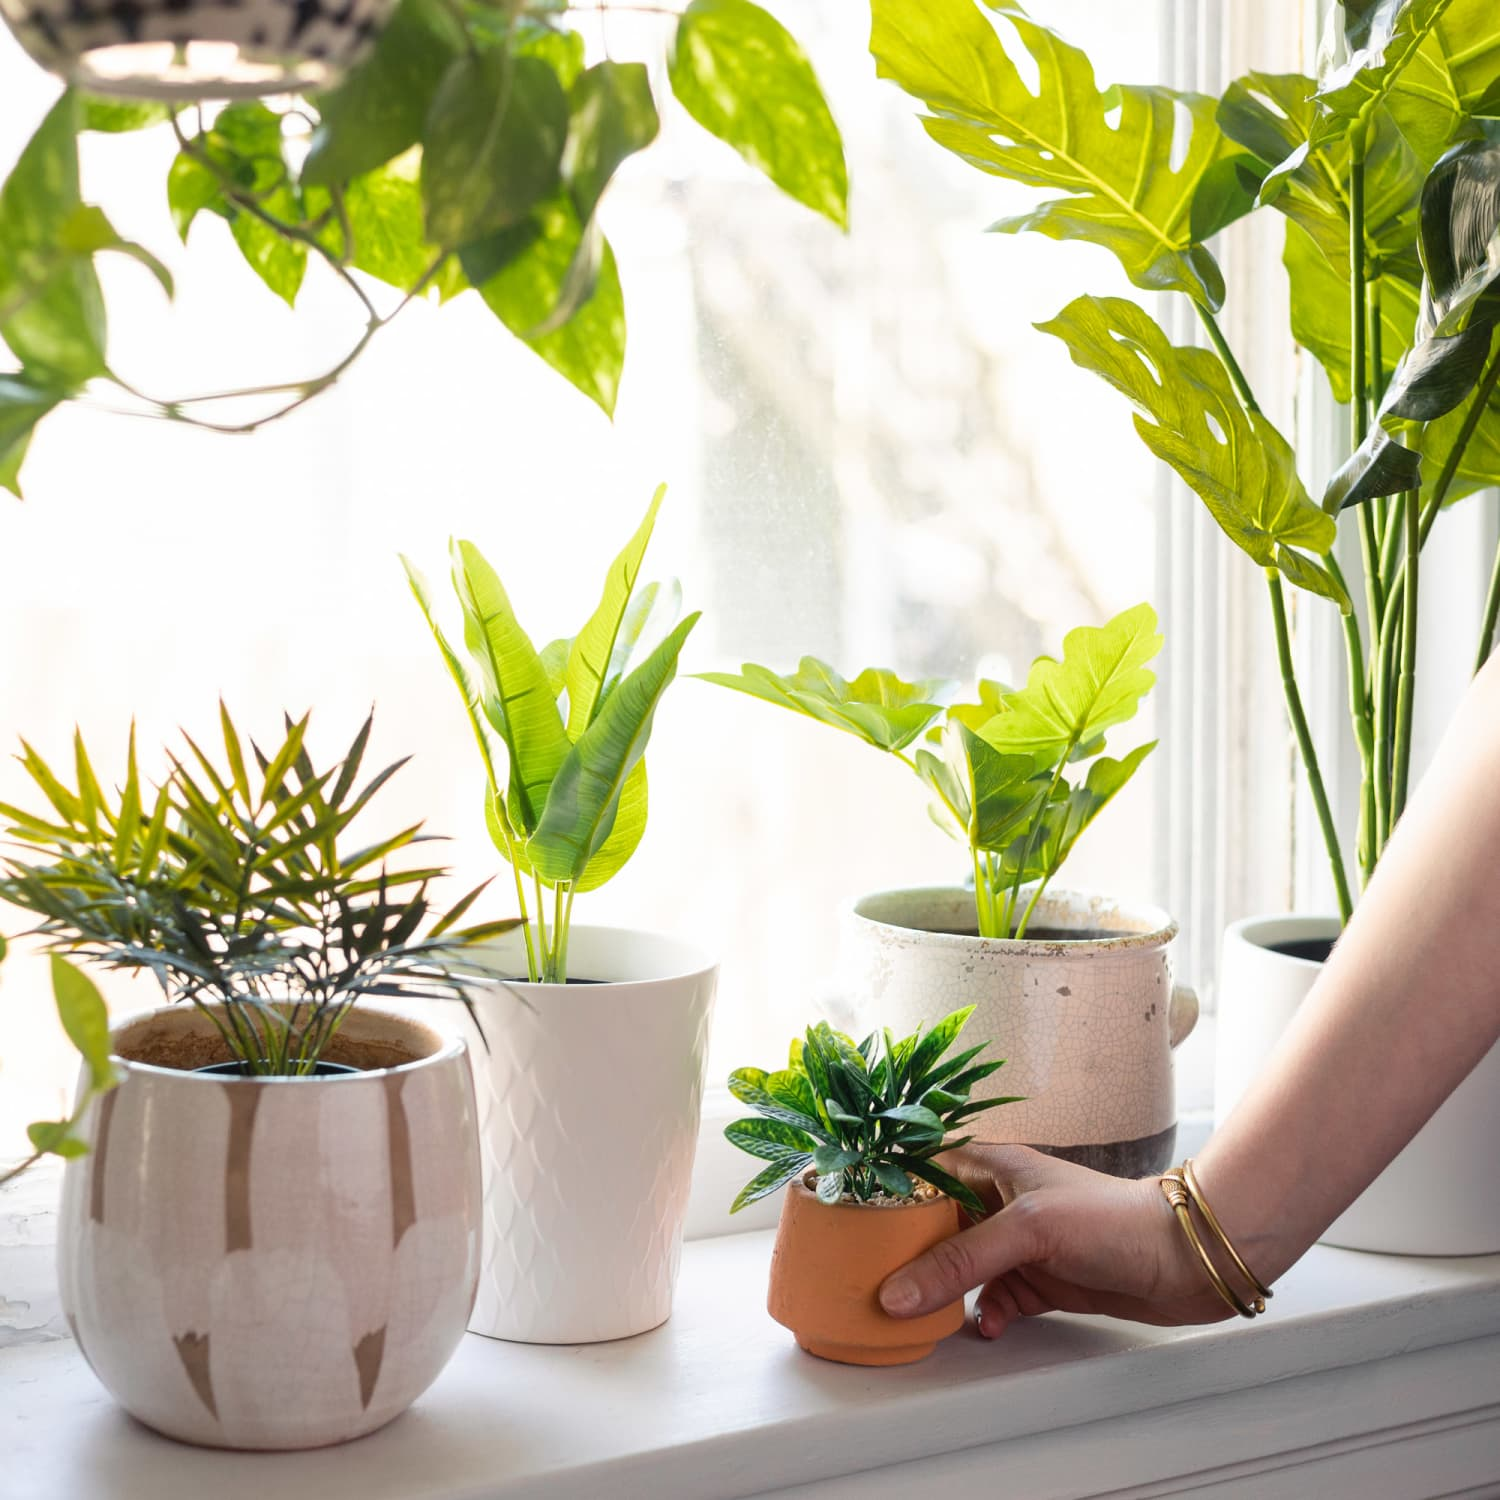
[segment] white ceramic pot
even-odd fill
[[[471,1047],[479,1102],[485,1185],[484,1267],[470,1329],[488,1336],[535,1343],[584,1343],[627,1337],[658,1326],[670,1316],[698,1131],[717,966],[695,949],[666,937],[625,930],[575,926],[569,941],[569,980],[595,981],[553,986],[518,982],[475,988],[474,1003],[488,1046]],[[519,930],[487,946],[480,962],[495,975],[525,975],[524,944]]]
[[[1324,1243],[1351,1249],[1418,1255],[1458,1255],[1500,1252],[1500,1177],[1495,1170],[1500,1148],[1500,1048],[1497,1044],[1392,1163],[1322,1236]],[[1215,1117],[1221,1123],[1253,1080],[1275,1064],[1273,1053],[1288,1022],[1321,973],[1321,962],[1275,951],[1272,945],[1334,939],[1340,928],[1335,917],[1275,917],[1251,918],[1231,925],[1225,933],[1219,982]]]
[[[975,937],[974,893],[959,886],[878,892],[855,902],[849,917],[841,990],[848,998],[850,1028],[860,1034],[881,1025],[904,1035],[965,1005],[977,1007],[962,1040],[967,1046],[986,1039],[1007,1065],[977,1088],[975,1096],[1024,1095],[1024,1101],[978,1115],[972,1132],[984,1140],[1024,1143],[1117,1175],[1136,1176],[1164,1169],[1172,1160],[1177,1128],[1171,1051],[1192,1031],[1199,1009],[1193,991],[1172,983],[1169,949],[1177,925],[1159,908],[1125,908],[1105,898],[1059,893],[1042,898],[1031,927],[1048,935],[1019,941]]]
[[[204,1075],[190,1069],[228,1057],[209,1017],[183,1004],[127,1021],[113,1035],[125,1081],[90,1106],[83,1129],[91,1151],[66,1165],[59,1230],[59,1282],[65,1314],[86,1360],[117,1401],[147,1426],[189,1443],[243,1449],[295,1449],[338,1443],[377,1429],[405,1410],[435,1379],[461,1340],[475,1291],[480,1249],[480,1178],[473,1092],[465,1044],[407,1019],[356,1009],[325,1056],[369,1070],[339,1077],[266,1080]]]
[[[79,86],[102,94],[169,99],[248,97],[329,87],[363,55],[393,8],[396,0],[317,0],[294,4],[287,0],[142,0],[128,5],[102,0],[0,0],[0,16],[35,62]]]

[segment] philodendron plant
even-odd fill
[[[599,603],[575,637],[556,639],[538,651],[516,617],[499,577],[471,541],[452,543],[452,583],[461,608],[467,660],[453,647],[437,619],[432,590],[418,567],[402,557],[410,584],[464,704],[485,773],[485,820],[494,845],[512,869],[517,902],[524,918],[529,980],[565,984],[573,899],[608,882],[632,856],[645,830],[648,798],[645,754],[657,707],[676,673],[680,651],[699,617],[697,611],[678,621],[682,593],[677,581],[640,583],[642,565],[665,489],[657,489],[641,524],[610,567]]]
[[[975,1008],[969,1007],[946,1016],[928,1030],[897,1040],[888,1029],[857,1044],[822,1021],[792,1043],[787,1068],[773,1072],[747,1067],[733,1072],[728,1083],[735,1098],[758,1113],[726,1126],[726,1137],[743,1151],[769,1163],[736,1197],[731,1212],[772,1194],[811,1169],[817,1174],[818,1199],[831,1204],[847,1197],[865,1203],[878,1196],[910,1200],[920,1181],[948,1194],[976,1219],[986,1210],[973,1191],[934,1162],[933,1157],[968,1141],[953,1134],[978,1113],[1018,1100],[1011,1098],[969,1099],[972,1088],[1004,1065],[1002,1060],[976,1062],[988,1042],[948,1055]]]
[[[601,408],[612,415],[622,375],[626,337],[625,296],[598,209],[619,167],[658,139],[660,78],[689,118],[739,153],[791,197],[845,228],[848,187],[842,140],[807,56],[789,32],[752,0],[692,0],[683,7],[523,0],[494,4],[401,0],[367,58],[336,86],[313,96],[214,105],[103,100],[69,89],[44,118],[0,192],[0,336],[20,368],[0,374],[0,485],[19,493],[20,466],[37,422],[92,385],[132,411],[237,433],[275,421],[333,386],[413,299],[448,300],[472,288],[497,320]],[[310,263],[335,280],[360,316],[360,331],[340,358],[325,368],[204,402],[198,391],[146,393],[126,378],[108,339],[98,257],[129,255],[145,266],[171,298],[174,280],[154,253],[123,239],[80,189],[78,136],[85,132],[117,133],[168,126],[178,146],[163,187],[179,235],[221,222],[269,294],[295,305]],[[667,53],[664,69],[610,56],[611,20],[651,32],[650,51]],[[585,55],[584,25],[604,31],[605,56],[590,64]]]
[[[992,226],[1005,234],[1031,230],[1108,249],[1139,288],[1188,297],[1211,347],[1177,347],[1138,302],[1084,295],[1040,328],[1064,341],[1075,363],[1101,377],[1134,404],[1140,438],[1197,493],[1228,537],[1265,571],[1287,709],[1322,832],[1341,915],[1349,917],[1355,893],[1301,697],[1291,636],[1286,585],[1342,610],[1347,701],[1363,772],[1355,855],[1360,879],[1367,882],[1406,803],[1410,770],[1423,545],[1446,506],[1500,482],[1500,32],[1494,0],[1362,0],[1331,6],[1320,76],[1246,74],[1217,98],[1148,85],[1098,87],[1088,55],[1002,0],[965,0],[873,0],[872,49],[880,71],[929,108],[921,123],[935,142],[986,173],[1064,194]],[[1315,503],[1304,486],[1291,444],[1267,419],[1217,320],[1227,289],[1208,242],[1235,219],[1266,208],[1284,216],[1291,339],[1322,365],[1337,401],[1349,405],[1349,456]],[[1500,552],[1496,558],[1475,664],[1489,658],[1500,613]],[[1363,579],[1352,589],[1334,547],[1341,529],[1357,534]]]
[[[354,1004],[363,998],[468,1000],[458,977],[465,947],[509,929],[515,921],[460,927],[484,886],[471,891],[445,913],[434,910],[427,891],[441,868],[389,869],[387,857],[424,840],[418,824],[353,849],[344,835],[402,761],[358,783],[372,724],[368,718],[343,759],[319,772],[304,745],[309,718],[286,722],[284,739],[267,755],[220,709],[224,757],[217,762],[187,736],[187,758],[170,758],[170,771],[153,792],[140,773],[132,730],[123,785],[113,797],[100,781],[81,735],[75,737],[75,786],[71,787],[24,741],[20,760],[46,804],[34,810],[0,804],[18,848],[0,874],[0,898],[33,914],[44,947],[111,969],[151,972],[168,998],[196,1003],[213,1021],[232,1059],[249,1075],[302,1076],[313,1072]],[[59,1000],[87,1021],[85,1036],[68,1027],[101,1087],[108,1056],[108,1030],[102,1012],[55,971]]]
[[[850,682],[818,659],[806,656],[795,673],[780,676],[766,667],[746,663],[740,674],[706,673],[704,679],[779,705],[852,735],[908,765],[933,795],[933,819],[968,848],[975,890],[978,931],[986,937],[1024,937],[1039,900],[1086,828],[1130,779],[1156,742],[1140,745],[1118,760],[1104,754],[1106,732],[1130,719],[1156,680],[1146,665],[1162,647],[1154,611],[1145,603],[1126,610],[1102,627],[1079,627],[1066,635],[1061,660],[1042,655],[1032,664],[1025,688],[1015,692],[987,679],[978,682],[976,700],[943,707],[943,681],[904,682],[888,669],[865,669]]]

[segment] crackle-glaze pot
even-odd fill
[[[471,1046],[479,1104],[485,1187],[485,1235],[482,1274],[471,1329],[487,1336],[532,1343],[599,1342],[638,1334],[662,1324],[671,1312],[698,1133],[717,965],[694,948],[667,937],[621,929],[574,926],[569,937],[568,985],[531,984],[508,977],[526,973],[524,936],[517,930],[471,953],[505,983],[475,987],[471,997],[489,1047]]]
[[[1199,1010],[1196,995],[1173,983],[1169,948],[1177,925],[1159,908],[1127,907],[1101,897],[1064,893],[1046,895],[1038,904],[1031,929],[1047,935],[1019,940],[974,937],[974,895],[963,887],[932,887],[874,893],[855,902],[848,916],[840,989],[846,1027],[859,1036],[880,1025],[905,1035],[965,1005],[977,1007],[965,1030],[965,1043],[992,1042],[987,1057],[1004,1058],[1007,1065],[975,1088],[975,1098],[1022,1095],[1023,1102],[984,1112],[971,1125],[980,1140],[1025,1144],[1103,1171],[1133,1178],[1162,1170],[1172,1162],[1177,1132],[1172,1050],[1193,1030]]]
[[[59,1233],[59,1278],[63,1307],[82,1354],[116,1401],[149,1427],[192,1444],[243,1449],[296,1449],[342,1442],[375,1430],[403,1412],[437,1377],[464,1333],[475,1290],[480,1250],[480,1177],[474,1099],[465,1043],[413,1021],[358,1008],[324,1056],[364,1070],[328,1078],[278,1079],[215,1077],[190,1071],[228,1056],[210,1018],[184,1004],[148,1013],[116,1027],[112,1041],[125,1078],[89,1108],[82,1131],[91,1149],[66,1167]]]

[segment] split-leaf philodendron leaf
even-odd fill
[[[980,682],[977,701],[944,708],[938,700],[946,685],[934,680],[907,682],[889,670],[868,668],[850,681],[816,658],[804,658],[795,673],[780,675],[763,666],[745,664],[740,673],[704,673],[702,679],[780,706],[851,735],[904,761],[933,795],[933,820],[969,850],[979,930],[985,936],[1023,936],[1035,905],[1085,828],[1134,773],[1151,747],[1144,746],[1121,761],[1100,760],[1106,732],[1131,718],[1156,680],[1146,665],[1162,647],[1154,610],[1142,603],[1098,628],[1086,627],[1068,633],[1060,661],[1045,656],[1033,663],[1026,688],[1011,692],[992,682]],[[925,744],[905,753],[924,735],[941,753]]]
[[[1216,310],[1225,297],[1222,274],[1203,242],[1252,207],[1258,178],[1247,174],[1248,158],[1218,127],[1213,98],[1150,86],[1098,87],[1087,55],[1009,4],[989,4],[1019,36],[1041,78],[1035,92],[1029,87],[976,0],[874,0],[871,45],[880,76],[890,78],[933,111],[922,123],[934,140],[984,172],[1067,194],[993,226],[1004,233],[1033,228],[1052,237],[1097,243],[1115,254],[1134,283],[1150,290],[1180,290]]]
[[[466,656],[456,651],[438,620],[430,588],[415,564],[403,559],[411,587],[462,701],[484,770],[484,821],[498,852],[514,869],[517,900],[528,911],[527,883],[553,894],[553,910],[531,909],[527,937],[531,979],[564,982],[573,897],[596,889],[617,874],[635,851],[647,825],[648,789],[645,755],[658,706],[677,672],[680,654],[699,616],[695,613],[678,622],[682,596],[679,585],[641,582],[642,563],[665,491],[658,488],[640,525],[610,566],[598,605],[576,635],[555,639],[539,651],[520,624],[498,575],[472,542],[454,543],[453,583],[463,617]]]

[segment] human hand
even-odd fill
[[[941,1158],[942,1165],[976,1191],[991,1212],[988,1217],[937,1246],[886,1280],[879,1293],[883,1308],[894,1317],[915,1317],[949,1304],[976,1286],[983,1288],[976,1309],[980,1334],[997,1338],[1014,1319],[1054,1311],[1097,1313],[1157,1325],[1210,1323],[1231,1316],[1185,1238],[1155,1179],[1128,1180],[1111,1177],[1021,1146],[971,1145]]]

